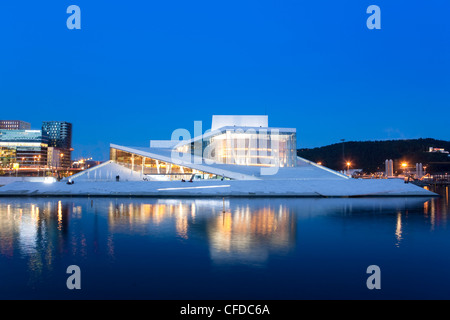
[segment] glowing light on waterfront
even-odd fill
[[[52,177],[45,177],[44,179],[44,183],[49,184],[56,182],[56,179]]]

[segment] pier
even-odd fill
[[[446,174],[435,174],[437,175],[433,175],[422,177],[424,178],[418,179],[410,180],[410,183],[412,183],[418,186],[424,187],[425,186],[449,186],[450,184],[450,175]]]

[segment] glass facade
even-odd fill
[[[47,159],[48,139],[47,135],[40,130],[0,130],[0,167],[12,167],[13,163],[17,163],[23,167],[41,167],[47,165]]]
[[[275,166],[284,167],[292,167],[296,166],[296,132],[284,132],[277,129],[270,129],[262,128],[258,129],[250,128],[233,128],[231,129],[223,129],[188,144],[177,147],[177,151],[186,153],[190,152],[195,155],[212,160],[217,163],[251,166],[260,166],[271,167]]]
[[[186,167],[170,163],[128,152],[114,148],[110,148],[110,160],[114,161],[118,164],[146,176],[164,177],[168,180],[190,180],[194,176],[200,179],[220,179],[223,177]]]
[[[47,121],[42,123],[42,130],[47,133],[48,137],[48,145],[55,148],[59,149],[61,156],[60,162],[62,167],[71,167],[72,136],[72,124],[68,122],[60,121]]]

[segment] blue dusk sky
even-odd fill
[[[134,146],[148,146],[150,139],[169,139],[174,129],[185,128],[193,132],[193,120],[203,121],[203,130],[210,128],[212,114],[235,114],[239,115],[268,114],[270,127],[297,127],[298,147],[316,147],[336,143],[344,137],[347,141],[419,138],[423,137],[450,140],[449,120],[450,110],[450,0],[411,1],[358,0],[338,1],[263,0],[121,1],[79,0],[37,1],[0,1],[0,119],[23,119],[31,123],[33,128],[40,128],[42,121],[61,120],[73,123],[74,158],[91,156],[99,160],[108,160],[110,143]],[[378,5],[381,9],[381,30],[369,30],[366,25],[368,5]],[[68,30],[66,8],[75,4],[81,8],[81,30]]]

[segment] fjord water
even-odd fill
[[[439,189],[440,198],[332,198],[325,199],[299,198],[161,199],[95,198],[0,198],[0,299],[450,299],[450,231],[448,227],[448,188]],[[366,283],[369,276],[366,272],[369,265],[378,265],[381,271],[381,290],[368,290]],[[78,265],[81,271],[81,290],[69,290],[65,282],[70,275],[66,271],[69,265]]]

